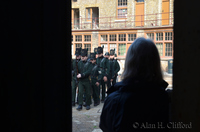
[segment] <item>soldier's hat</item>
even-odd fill
[[[107,52],[104,54],[109,56],[110,55],[109,52]]]
[[[88,54],[88,49],[81,49],[81,56],[87,56]]]
[[[92,60],[96,60],[96,54],[94,53],[90,53],[90,57],[88,57]]]
[[[110,51],[110,55],[115,55],[115,49],[111,49]]]
[[[81,46],[80,48],[76,48],[75,54],[76,56],[81,55]]]
[[[103,53],[103,50],[104,46],[100,47],[98,47],[97,50],[97,54],[99,54]]]

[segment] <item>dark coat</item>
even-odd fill
[[[155,130],[157,127],[159,132],[165,131],[165,129],[160,127],[162,122],[162,127],[167,128],[166,123],[168,123],[169,111],[169,100],[168,95],[165,89],[168,85],[168,83],[164,81],[160,84],[147,83],[144,81],[135,81],[132,79],[128,79],[125,81],[120,82],[111,87],[107,92],[108,95],[105,101],[100,118],[100,123],[99,127],[105,132],[125,132],[146,131]]]

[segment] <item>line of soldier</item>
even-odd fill
[[[103,48],[105,47],[97,47],[99,48],[94,48],[94,52],[90,54],[89,59],[88,56],[88,50],[86,49],[76,48],[75,54],[77,58],[72,61],[72,106],[75,106],[76,94],[77,86],[78,88],[78,92],[77,99],[78,105],[77,110],[82,110],[82,106],[86,106],[86,110],[89,110],[92,103],[91,99],[91,95],[94,101],[94,106],[96,106],[100,104],[100,87],[102,92],[101,95],[102,95],[101,102],[103,103],[105,99],[106,87],[108,88],[116,83],[117,73],[119,72],[120,68],[119,63],[118,63],[116,58],[115,49],[110,49],[110,55],[107,51],[104,57],[103,54]]]

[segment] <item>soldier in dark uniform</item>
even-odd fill
[[[100,76],[103,74],[99,74],[99,68],[97,64],[96,63],[96,55],[95,53],[91,53],[90,55],[90,59],[92,63],[92,67],[93,67],[90,75],[91,79],[91,85],[93,93],[92,95],[94,102],[94,106],[95,106],[99,105],[100,101],[100,92],[99,85],[102,77]]]
[[[72,60],[72,106],[75,106],[76,90],[78,85],[78,80],[76,76],[79,74],[77,74],[78,66],[78,62],[80,61],[81,57],[81,48],[76,48],[75,55],[76,55],[76,59]]]
[[[79,82],[78,86],[79,90],[78,98],[79,106],[75,109],[80,110],[82,110],[83,100],[83,93],[85,89],[85,93],[86,101],[85,99],[86,106],[86,110],[89,110],[90,109],[91,99],[91,88],[90,83],[89,76],[91,72],[92,67],[91,63],[87,61],[87,51],[88,53],[87,49],[82,49],[81,52],[81,62],[80,60],[78,64],[78,68],[79,74],[77,76],[78,80],[79,78]]]
[[[110,66],[111,72],[110,70],[111,80],[110,79],[111,85],[114,85],[116,83],[116,79],[119,71],[120,71],[120,67],[118,62],[116,58],[115,60],[116,53],[115,55],[115,49],[112,50],[111,48],[110,53]]]
[[[110,88],[111,85],[110,79],[105,83],[107,85],[107,89]],[[109,60],[110,55],[109,52],[106,52],[104,56],[106,58]],[[109,73],[109,78],[111,78],[110,73]],[[111,68],[111,67],[110,67]],[[111,70],[111,69],[110,69]]]
[[[102,76],[100,84],[102,88],[102,97],[101,102],[103,103],[105,99],[105,91],[106,93],[105,88],[105,83],[108,82],[109,78],[110,67],[109,60],[107,58],[103,57],[103,47],[98,47],[97,51],[98,55],[97,61],[97,65],[100,67],[99,74],[102,74]]]

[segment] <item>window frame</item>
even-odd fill
[[[156,46],[158,50],[160,57],[164,57],[164,46],[163,42],[162,42],[155,43]],[[157,44],[162,44],[162,48],[158,48]],[[160,50],[161,51],[162,49],[162,56],[161,54]]]
[[[107,42],[108,40],[108,34],[100,34],[100,42]],[[105,38],[101,36],[106,36],[106,40],[105,40],[101,38]]]
[[[165,41],[172,41],[173,39],[173,32],[165,32]],[[171,36],[169,35],[170,36],[166,35],[166,33],[171,33]],[[167,36],[168,39],[166,39]],[[169,39],[170,38],[172,39]]]
[[[128,41],[134,42],[132,41],[135,41],[137,37],[137,33],[127,33],[128,37],[127,35],[128,39],[127,37]],[[134,35],[136,36],[130,37],[128,36],[130,35]],[[132,38],[133,40],[130,39]]]
[[[114,42],[117,41],[117,34],[109,34],[109,40],[110,42]],[[114,35],[116,36],[112,38],[112,35]],[[115,40],[114,41],[110,39],[112,39],[115,38]]]
[[[156,43],[157,42],[160,41],[164,41],[164,33],[162,32],[156,32],[155,35],[156,40],[155,38]],[[159,34],[158,38],[162,38],[162,40],[160,39],[157,40],[157,34]],[[162,34],[162,37],[159,35]]]
[[[84,35],[84,42],[91,42],[91,35]],[[90,40],[86,40],[89,39],[85,36],[90,36]]]
[[[124,43],[122,42],[117,44],[119,45],[116,47],[118,47],[117,52],[118,56],[125,56],[126,56],[127,48],[126,50],[127,45],[124,41]],[[120,45],[123,45],[121,44],[125,45],[124,48],[126,49],[123,49],[125,52],[123,55],[121,55],[123,54],[119,52],[121,52]]]
[[[86,9],[86,21],[89,21],[87,22],[92,21],[92,8],[88,7]],[[89,17],[88,13],[88,9],[90,9],[90,18],[87,17]]]
[[[75,42],[82,42],[82,35],[75,35]],[[80,39],[76,37],[78,36],[81,36],[81,40],[80,41],[76,41]]]
[[[116,4],[117,2],[116,8],[117,6],[116,14],[116,18],[119,19],[127,19],[128,9],[127,10],[128,4],[128,0],[126,0],[126,4],[127,2],[126,6],[119,6],[119,2],[118,4],[119,0],[115,0],[117,1]],[[126,15],[123,15],[126,17],[119,17],[118,13],[119,15],[119,10],[123,10],[124,8],[126,11]],[[122,0],[122,1],[123,1],[124,0]]]
[[[164,44],[165,46],[165,57],[173,57],[173,43],[171,42],[165,42]],[[167,44],[171,44],[171,48],[170,46],[171,50],[170,53],[166,53],[170,51],[167,51],[168,48],[166,46]],[[171,56],[166,55],[167,54],[171,54]]]
[[[118,35],[118,40],[119,42],[126,41],[127,40],[126,33],[121,33],[119,34]],[[120,35],[123,35],[123,37],[121,38],[120,39]],[[123,39],[123,40],[119,40],[122,39]],[[125,36],[124,37],[124,35],[125,35]],[[124,40],[124,39],[125,39],[126,40]]]
[[[148,39],[152,39],[150,40],[155,41],[155,33],[153,32],[148,32],[150,33],[146,33],[146,38]],[[147,34],[153,34],[153,40],[151,35],[151,38],[150,36],[149,38]]]

